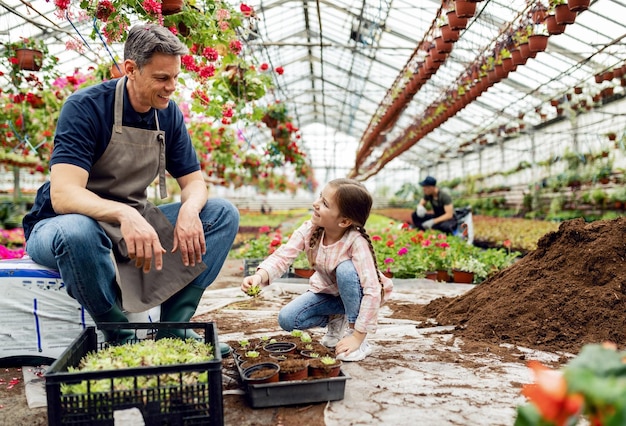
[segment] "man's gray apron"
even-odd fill
[[[172,253],[174,228],[162,212],[147,200],[146,189],[158,175],[161,199],[166,197],[165,176],[165,133],[159,129],[158,115],[155,110],[156,131],[122,126],[124,85],[127,77],[119,79],[116,87],[113,130],[110,142],[102,156],[92,167],[86,188],[102,197],[127,204],[137,209],[142,215],[155,229],[166,252],[163,256],[163,269],[157,272],[153,264],[150,272],[146,274],[129,259],[127,249],[118,224],[98,222],[113,242],[123,309],[129,312],[142,312],[160,304],[184,287],[207,267],[201,262],[192,267],[183,265],[180,252]]]

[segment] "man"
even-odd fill
[[[457,222],[454,216],[454,209],[451,196],[447,190],[438,188],[436,179],[431,176],[427,176],[424,180],[419,183],[423,190],[423,197],[418,204],[415,212],[412,213],[412,220],[415,227],[424,230],[434,229],[449,234],[453,234],[457,226]],[[433,210],[428,213],[425,207],[429,202]]]
[[[188,322],[194,313],[204,290],[214,281],[226,258],[238,229],[239,213],[231,203],[220,199],[209,199],[206,186],[180,110],[170,98],[175,90],[180,71],[181,57],[189,51],[168,29],[157,25],[135,25],[130,31],[124,48],[123,77],[87,88],[71,95],[62,108],[55,133],[54,148],[50,163],[50,179],[38,191],[33,208],[23,220],[28,253],[35,262],[59,271],[70,295],[86,309],[97,324],[129,321],[123,312],[141,312],[161,304],[161,322]],[[147,188],[158,176],[161,199],[166,197],[165,168],[181,187],[181,202],[155,206],[147,200]],[[124,343],[134,334],[131,330],[103,331],[106,339],[113,344]],[[190,331],[160,329],[156,337],[189,337]]]

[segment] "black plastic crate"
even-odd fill
[[[214,360],[199,363],[144,367],[138,367],[87,372],[68,372],[68,367],[77,367],[81,359],[89,352],[96,351],[103,348],[105,343],[98,343],[95,326],[86,328],[51,366],[45,374],[49,425],[114,425],[114,411],[135,408],[140,410],[147,426],[160,425],[223,425],[222,374],[222,359],[218,342],[217,329],[213,323],[118,323],[104,325],[103,328],[121,328],[146,331],[150,335],[163,328],[194,329],[204,334],[205,342],[214,345]],[[103,392],[91,392],[88,385],[86,393],[61,395],[61,385],[103,379],[111,381],[111,390],[113,379],[132,378],[135,388],[128,390],[114,390]],[[207,373],[207,383],[198,382],[186,383],[184,375],[195,372]],[[174,385],[160,385],[160,377],[165,374],[177,376],[178,383]],[[142,389],[138,381],[156,379],[156,388]]]

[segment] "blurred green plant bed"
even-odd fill
[[[507,245],[513,249],[523,252],[531,251],[536,249],[538,240],[549,232],[553,232],[558,230],[560,223],[550,221],[536,220],[517,218],[507,218],[478,215],[473,215],[474,231],[474,244],[479,246],[500,247]]]
[[[552,221],[506,217],[496,217],[484,215],[477,215],[473,215],[475,245],[483,247],[503,247],[508,246],[513,250],[520,251],[524,253],[533,250],[537,248],[537,241],[547,233],[558,230],[560,223]],[[400,208],[389,208],[387,209],[375,209],[376,213],[401,222],[410,222],[412,209]]]

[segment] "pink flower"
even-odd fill
[[[234,40],[229,43],[229,46],[232,52],[236,55],[237,55],[241,52],[242,48],[242,44],[240,40]]]
[[[372,235],[372,240],[375,241],[380,241],[383,239],[378,235],[374,235],[373,237]]]
[[[266,225],[261,227],[260,226],[259,231],[261,233],[267,233],[271,231],[270,227]]]
[[[230,19],[230,14],[228,10],[224,9],[219,9],[216,13],[217,19],[221,21]]]
[[[398,250],[397,254],[400,256],[402,256],[408,253],[408,248],[406,247],[404,247],[399,250]]]
[[[425,239],[427,240],[422,241],[421,245],[423,246],[421,247],[429,247],[432,243],[429,239]]]
[[[384,263],[386,264],[393,263],[395,260],[392,258],[386,258],[385,260],[384,258]]]

